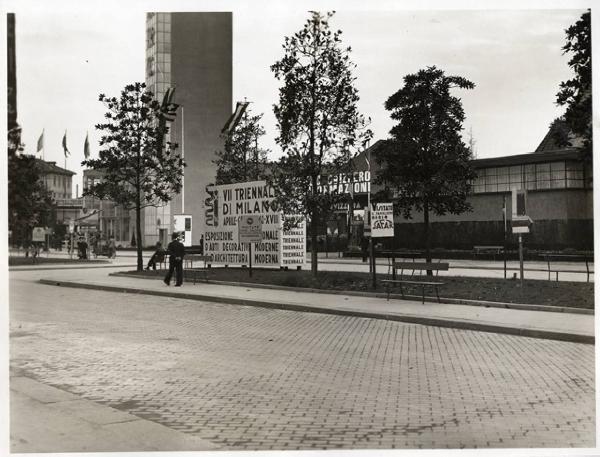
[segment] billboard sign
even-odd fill
[[[255,181],[242,183],[208,186],[207,191],[210,197],[206,199],[206,230],[204,236],[204,252],[212,264],[239,265],[249,265],[249,247],[246,242],[241,242],[239,229],[241,219],[250,216],[258,217],[262,227],[262,241],[253,243],[252,250],[252,265],[259,266],[280,266],[280,232],[281,216],[274,203],[275,191],[273,187],[267,185],[265,181]]]

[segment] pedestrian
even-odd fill
[[[165,251],[162,246],[162,244],[159,240],[156,244],[155,251],[149,260],[147,265],[146,270],[148,270],[152,267],[155,272],[156,269],[156,264],[158,263],[162,263],[164,260],[165,255]]]
[[[108,243],[108,257],[111,258],[116,258],[116,247],[114,237],[110,237],[110,239]]]
[[[85,238],[82,238],[81,241],[81,251],[82,259],[87,260],[88,258],[87,252],[88,248],[88,244]]]
[[[369,238],[365,236],[364,235],[361,239],[362,262],[365,263],[367,262],[368,256]]]
[[[174,270],[176,274],[176,282],[175,286],[178,287],[182,285],[183,279],[183,258],[185,255],[185,248],[182,242],[181,242],[177,233],[172,233],[172,239],[167,248],[167,253],[169,256],[169,269],[164,280],[165,283],[168,287]]]

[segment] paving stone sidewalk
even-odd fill
[[[202,300],[302,311],[375,318],[437,326],[503,333],[576,342],[594,343],[595,324],[593,315],[572,313],[448,304],[444,303],[401,300],[328,293],[303,292],[287,290],[202,283],[194,284],[187,282],[182,288],[167,287],[159,278],[152,280],[126,276],[96,276],[88,279],[83,272],[68,280],[62,276],[52,277],[50,271],[41,281],[45,284],[69,287],[119,291]]]

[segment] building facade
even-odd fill
[[[593,185],[592,164],[584,160],[578,147],[560,147],[551,141],[552,135],[550,131],[534,152],[518,155],[472,160],[477,176],[472,183],[472,192],[468,199],[473,211],[455,215],[438,216],[430,214],[431,246],[448,249],[469,249],[477,245],[503,245],[505,238],[508,246],[516,245],[517,237],[511,232],[512,189],[527,190],[527,214],[533,221],[531,232],[524,237],[528,248],[553,250],[564,249],[593,250]],[[393,239],[382,239],[384,246],[390,249],[406,249],[424,248],[423,214],[413,211],[412,220],[395,215],[395,235]],[[355,163],[357,170],[366,170],[364,155],[372,155],[384,144],[380,140],[356,159]],[[378,166],[375,160],[370,160],[373,179],[377,174]],[[378,191],[377,187],[373,185],[373,192]]]
[[[156,241],[168,242],[169,235],[173,230],[173,215],[188,214],[192,216],[192,242],[197,245],[204,230],[204,202],[207,195],[205,190],[206,186],[213,183],[216,172],[215,152],[222,148],[221,129],[231,114],[232,106],[232,14],[228,12],[148,13],[146,17],[146,84],[160,102],[169,86],[176,88],[174,102],[180,105],[175,122],[171,124],[169,140],[179,145],[178,152],[182,154],[187,165],[184,172],[184,188],[170,203],[158,208],[145,208],[143,212],[143,246],[155,245]]]

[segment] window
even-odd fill
[[[566,175],[565,170],[565,162],[554,162],[550,164],[551,176],[551,188],[565,188],[565,179]]]
[[[549,162],[544,164],[536,164],[536,184],[538,189],[549,189],[551,185],[550,181],[551,177],[550,168]]]
[[[536,169],[535,165],[531,164],[532,165],[523,165],[523,176],[526,190],[536,190]]]
[[[566,165],[566,187],[571,188],[584,188],[584,178],[583,165],[582,163],[568,162]]]

